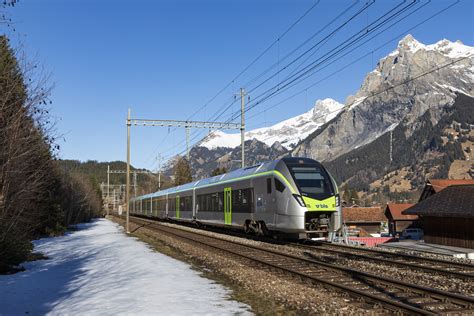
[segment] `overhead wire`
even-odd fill
[[[250,89],[248,89],[248,93],[251,93],[267,82],[272,79],[280,73],[285,70],[290,66],[302,58],[311,51],[317,47],[322,43],[328,38],[334,34],[338,32],[346,26],[357,17],[375,3],[375,0],[368,2],[348,19],[334,30],[319,41],[290,62],[267,78],[254,87]]]
[[[302,43],[295,49],[284,57],[283,60],[290,56],[300,48],[306,44],[312,39],[345,14],[357,4],[360,1],[358,0],[355,2],[340,13],[328,23],[316,32]],[[229,110],[237,101],[235,98],[234,101],[224,107],[220,114],[218,114],[209,120],[216,120]],[[372,5],[376,0],[370,0],[372,1],[367,1],[363,8],[359,9],[357,13],[350,18],[352,19],[356,17],[356,16],[360,14]],[[276,64],[274,64],[271,66],[256,78],[260,77],[267,72],[275,67]],[[268,47],[267,52],[276,42],[283,37],[281,35],[277,40],[273,42],[271,46]],[[347,24],[347,20],[341,28],[341,26],[334,32],[331,33],[334,34]],[[304,56],[307,52],[303,53],[303,57]],[[290,30],[288,30],[283,34],[285,34]],[[309,50],[314,49],[314,46]],[[293,26],[296,24],[294,22]]]
[[[367,43],[390,28],[394,25],[399,23],[406,18],[421,9],[432,1],[430,0],[422,6],[411,12],[407,15],[396,21],[390,25],[386,28],[382,30],[363,42],[354,47],[330,63],[320,68],[312,74],[308,75],[295,83],[291,82],[287,87],[280,88],[280,90],[274,93],[266,97],[268,98],[282,93],[296,85],[312,76],[318,72],[330,66],[336,62],[349,54],[358,48]],[[382,47],[393,41],[392,39],[383,44],[376,49],[367,54],[370,54]],[[253,106],[256,106],[267,99],[257,101]],[[358,57],[357,61],[360,59]],[[406,31],[405,32],[409,31],[410,29]],[[366,55],[362,56],[365,57]]]
[[[440,10],[411,27],[398,35],[387,41],[370,52],[362,56],[340,68],[338,70],[323,78],[317,82],[307,87],[300,91],[281,101],[273,106],[274,107],[279,105],[294,97],[308,89],[322,82],[332,76],[364,58],[376,51],[380,49],[401,36],[425,23],[439,15],[448,10],[459,3],[460,1],[458,0]],[[427,4],[426,2],[423,6],[427,5],[430,1],[429,0]],[[256,115],[249,117],[250,120]],[[247,112],[251,109],[246,109],[245,112]],[[205,139],[209,136],[207,136],[203,139]],[[260,114],[263,112],[259,112]],[[416,9],[419,10],[420,8]],[[202,142],[203,140],[199,141]]]
[[[303,89],[289,97],[278,103],[276,105],[282,104],[283,102],[287,101],[292,98],[299,94],[303,93],[305,90],[309,89],[331,77],[337,73],[345,69],[355,63],[368,56],[374,52],[379,50],[383,47],[396,40],[402,36],[415,29],[423,24],[427,22],[458,4],[461,1],[457,0],[446,7],[438,11],[411,27],[398,34],[398,35],[390,39],[364,55],[361,56],[355,60],[338,69],[338,70],[325,77],[313,84]],[[323,68],[325,68],[330,65],[328,65]],[[249,119],[253,117],[252,115]],[[376,34],[375,36],[380,35]],[[262,113],[262,111],[258,113]],[[265,109],[268,110],[269,108]]]
[[[458,3],[459,3],[459,0],[458,1],[441,10],[434,14],[430,17],[410,28],[410,30],[415,28],[417,27],[438,15],[447,10]],[[338,72],[339,72],[346,68],[363,57],[366,57],[368,54],[373,53],[374,49],[373,51],[359,58],[355,61],[352,63],[348,64],[337,71],[326,77],[314,84],[310,86],[311,87],[317,84]],[[384,44],[380,46],[376,50],[380,49],[381,47],[386,45],[388,42],[393,41],[391,40],[389,41],[388,41]],[[246,108],[245,112],[247,112],[253,108],[254,107],[250,108]],[[204,139],[208,138],[211,135],[207,135]],[[289,98],[293,97],[299,93],[297,93]],[[232,105],[232,104],[236,102],[232,102],[228,107]],[[308,89],[309,87],[308,87],[303,90],[303,91]],[[408,16],[406,16],[401,19],[404,19]],[[231,116],[230,120],[234,119]],[[419,8],[415,11],[417,11],[421,8]],[[380,34],[380,32],[376,35],[376,36]],[[356,47],[360,47],[362,45],[360,45]],[[392,89],[394,87],[392,87],[388,89]],[[201,143],[204,140],[200,140]],[[181,154],[186,151],[184,151],[179,154]],[[439,69],[444,68],[443,66]],[[288,98],[283,101],[282,102],[283,102],[288,99]],[[426,2],[423,6],[427,4]],[[416,79],[412,79],[410,81],[414,80]],[[278,103],[277,105],[282,103]],[[192,138],[195,139],[196,137]],[[411,14],[414,12],[410,13]],[[399,22],[398,20],[397,23]]]
[[[284,37],[302,20],[320,3],[320,0],[317,0],[300,16],[275,40],[262,52],[255,58],[241,71],[228,83],[214,95],[214,96],[187,118],[189,120],[205,108],[212,102],[230,86],[242,75],[249,69],[259,60],[276,44]],[[217,117],[213,120],[216,120],[231,107],[233,103],[229,105],[224,105],[224,110],[219,113],[219,112],[223,107],[219,108],[217,112]],[[173,132],[177,129],[174,127]],[[207,121],[212,121],[212,118]]]
[[[356,33],[355,33],[338,45],[332,50],[313,61],[302,69],[301,70],[269,88],[255,98],[253,98],[254,103],[260,103],[263,101],[302,77],[319,66],[331,60],[331,58],[335,57],[346,49],[354,45],[360,40],[366,37],[389,21],[410,8],[416,2],[416,0],[390,15],[390,13],[400,6],[399,5],[385,13],[369,25],[374,27],[369,28],[364,27]],[[265,81],[269,81],[268,77]]]
[[[393,90],[401,86],[406,85],[412,82],[430,74],[438,71],[453,65],[465,60],[472,56],[465,56],[458,59],[444,64],[440,66],[434,67],[420,73],[412,77],[390,86],[375,92],[373,92],[369,95],[364,97],[363,101],[367,100],[388,92],[388,91]],[[346,104],[343,109],[339,109],[328,112],[319,116],[314,117],[313,120],[317,120],[317,119],[326,117],[331,114],[338,112],[342,112],[341,113],[345,110],[350,110],[352,106],[353,106],[361,102],[361,100],[355,100],[350,103]],[[272,135],[271,137],[267,137],[259,140],[259,141],[264,142],[274,137]]]
[[[360,0],[357,0],[348,7],[341,12],[329,22],[315,32],[309,37],[295,48],[284,56],[279,62],[276,62],[255,77],[254,77],[242,85],[246,87],[262,77],[270,71],[279,65],[279,63],[287,59],[301,48],[308,43],[323,31],[340,18],[348,12],[354,7],[355,7]]]

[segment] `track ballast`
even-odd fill
[[[307,282],[314,282],[325,285],[361,298],[370,303],[384,306],[388,309],[426,315],[453,313],[458,314],[471,313],[474,306],[474,298],[448,292],[428,287],[421,286],[391,279],[321,261],[309,256],[305,257],[286,253],[259,246],[245,244],[206,234],[190,231],[144,219],[132,218],[133,222],[147,228],[184,241],[213,249],[215,251],[223,252],[252,261],[263,267],[269,268],[295,276]]]

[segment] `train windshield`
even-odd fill
[[[288,165],[289,168],[292,174],[295,181],[300,189],[301,195],[306,196],[320,200],[327,198],[334,194],[333,186],[329,177],[326,171],[319,166],[313,165]]]

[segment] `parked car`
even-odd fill
[[[422,229],[418,228],[407,228],[402,231],[402,236],[400,236],[404,239],[408,239],[417,240],[423,239],[423,237],[424,233]]]

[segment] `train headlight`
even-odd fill
[[[338,195],[335,196],[335,201],[336,207],[340,206],[340,196]]]
[[[302,197],[300,195],[294,194],[293,195],[294,197],[300,206],[304,207],[306,206],[304,201]]]

